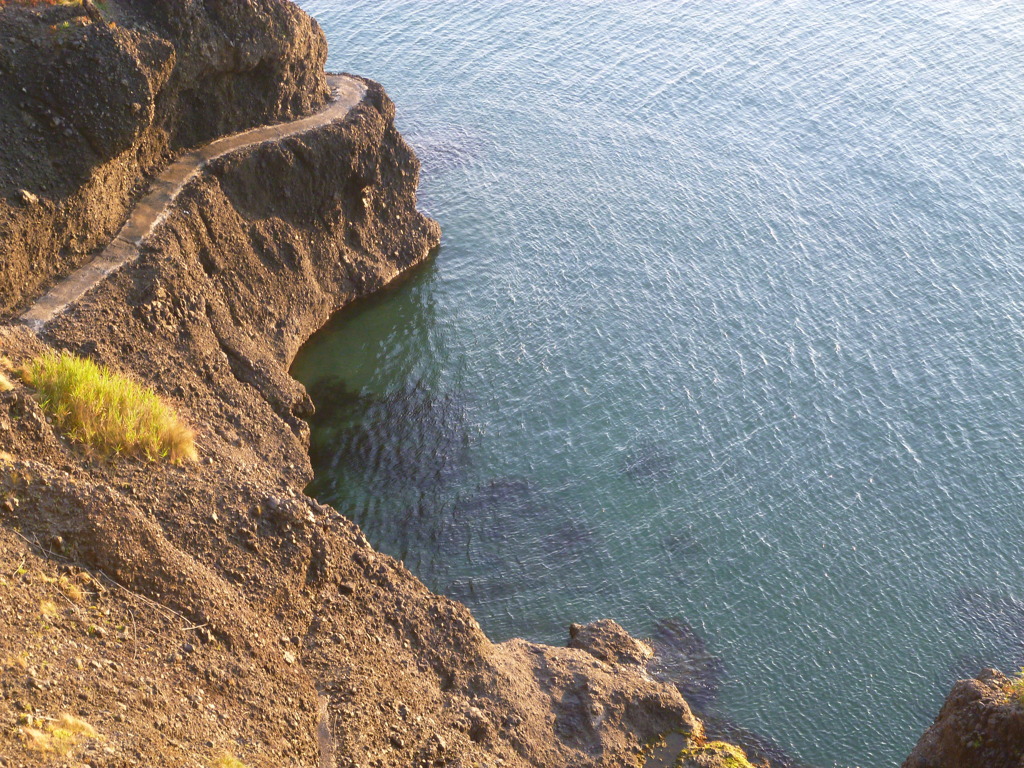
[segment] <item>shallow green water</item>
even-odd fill
[[[342,314],[310,342],[293,367],[320,408],[314,424],[315,494],[357,520],[377,547],[403,559],[429,586],[467,602],[489,635],[565,643],[567,623],[613,616],[638,636],[658,634],[663,619],[678,619],[721,661],[702,665],[703,706],[776,741],[793,757],[820,767],[898,765],[936,712],[951,681],[988,663],[1008,667],[1024,661],[1024,378],[1024,97],[1024,7],[1011,2],[520,2],[307,2],[331,40],[331,67],[380,79],[399,106],[399,125],[423,161],[422,205],[445,230],[438,256],[395,290]]]

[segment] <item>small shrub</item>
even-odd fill
[[[1024,668],[1022,668],[1019,675],[1008,682],[1005,687],[1005,691],[1009,697],[1011,701],[1015,702],[1018,706],[1024,707]]]
[[[172,408],[150,389],[93,361],[64,352],[59,354],[51,351],[38,356],[21,370],[24,382],[38,391],[41,406],[70,438],[103,456],[128,455],[154,460],[164,457],[174,462],[191,461],[197,458],[193,431],[181,422]]]

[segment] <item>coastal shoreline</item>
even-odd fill
[[[188,465],[96,458],[60,434],[29,389],[16,381],[0,398],[0,547],[7,598],[0,607],[0,719],[9,724],[0,752],[9,763],[60,762],[53,725],[72,712],[98,735],[81,728],[67,753],[95,767],[158,764],[211,766],[227,754],[249,766],[637,766],[665,733],[680,732],[702,766],[735,766],[730,750],[704,752],[704,728],[676,687],[650,676],[651,648],[609,620],[571,629],[564,649],[518,640],[491,644],[465,606],[429,592],[400,562],[373,550],[357,525],[302,492],[312,477],[308,454],[310,398],[287,370],[302,344],[337,311],[398,281],[439,247],[440,227],[417,210],[418,160],[394,127],[394,106],[378,84],[365,80],[365,93],[342,119],[212,158],[180,190],[129,258],[61,312],[46,317],[38,335],[22,324],[0,325],[0,348],[8,371],[48,349],[65,350],[110,366],[152,387],[196,428],[200,460]],[[252,15],[192,18],[170,31],[119,2],[109,3],[118,25],[105,30],[85,25],[68,40],[48,37],[48,22],[81,17],[73,8],[42,9],[19,45],[59,49],[71,61],[43,75],[65,75],[80,55],[125,56],[128,86],[103,82],[113,105],[150,121],[99,145],[87,182],[51,198],[9,183],[0,218],[10,235],[3,309],[8,315],[38,295],[47,282],[75,268],[119,227],[145,178],[177,152],[249,121],[243,107],[254,92],[263,117],[306,115],[325,98],[322,65],[327,50],[318,27],[291,5],[259,0]],[[194,127],[195,103],[227,93],[222,119]],[[278,23],[269,43],[242,43],[269,18]],[[219,52],[197,65],[176,58],[190,47]],[[65,137],[76,142],[97,127],[86,124]],[[89,205],[107,194],[114,201],[94,214]],[[189,90],[206,75],[212,84],[198,95]],[[42,266],[31,254],[55,255]],[[34,74],[16,71],[32,87]]]
[[[338,309],[393,282],[429,255],[439,242],[439,227],[416,210],[418,161],[394,128],[394,107],[378,84],[367,81],[365,97],[343,119],[281,140],[245,147],[210,161],[181,191],[140,247],[139,256],[112,272],[35,334],[22,324],[0,327],[0,346],[15,366],[49,348],[65,349],[112,367],[152,387],[197,430],[198,464],[178,465],[93,457],[55,430],[28,389],[17,383],[0,397],[0,427],[6,437],[0,470],[0,522],[21,536],[3,540],[4,556],[22,562],[14,585],[25,605],[60,601],[61,577],[96,585],[65,610],[46,609],[42,634],[31,611],[6,614],[4,638],[30,638],[0,651],[27,659],[5,671],[7,685],[19,685],[29,669],[31,712],[49,718],[72,709],[105,739],[102,749],[85,737],[76,746],[102,766],[140,761],[208,765],[224,750],[255,767],[321,763],[329,730],[337,765],[449,765],[500,760],[507,765],[623,765],[639,761],[645,743],[680,727],[699,739],[701,726],[673,686],[651,681],[639,664],[602,660],[585,649],[551,648],[519,640],[492,645],[463,606],[430,593],[401,564],[372,550],[356,525],[301,493],[311,477],[307,454],[309,399],[287,370],[300,345]],[[20,761],[31,752],[32,713],[3,746]],[[0,716],[18,720],[13,701],[3,699]]]

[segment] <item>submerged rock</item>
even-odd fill
[[[342,468],[365,486],[376,490],[399,493],[404,489],[431,491],[458,476],[464,469],[468,460],[469,437],[466,425],[464,398],[457,392],[435,393],[421,382],[384,395],[350,391],[341,379],[329,378],[317,383],[310,391],[317,412],[311,422],[317,430],[310,454],[318,476],[330,476],[332,469]]]
[[[662,442],[649,439],[643,439],[630,449],[623,460],[623,471],[631,479],[639,483],[643,483],[668,480],[674,474],[681,461],[679,454]]]
[[[583,520],[575,516],[570,516],[557,523],[553,531],[542,535],[539,544],[550,558],[561,558],[574,553],[589,550],[594,544],[593,533]]]
[[[662,547],[667,556],[677,563],[693,558],[697,558],[707,554],[707,551],[692,528],[686,527],[667,532],[662,541]]]

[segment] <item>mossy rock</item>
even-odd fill
[[[680,753],[676,763],[677,768],[754,768],[747,758],[743,750],[736,746],[723,742],[715,741],[706,743],[702,746],[689,748]]]

